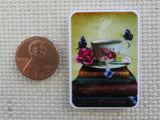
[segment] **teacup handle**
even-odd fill
[[[121,51],[120,52],[120,53],[124,53],[130,49],[131,45],[130,41],[125,41],[121,43],[122,47],[121,45],[121,50],[123,48],[125,44],[128,44],[128,46],[125,50]]]

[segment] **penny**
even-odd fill
[[[54,45],[48,40],[44,38],[40,37],[32,37],[23,41],[19,46],[16,52],[16,63],[18,68],[23,75],[31,79],[37,80],[41,80],[47,78],[53,74],[56,70],[58,66],[59,62],[59,55]]]

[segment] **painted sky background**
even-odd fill
[[[133,12],[85,12],[80,12],[78,13],[74,13],[71,18],[71,52],[72,56],[71,60],[72,68],[72,80],[74,80],[78,75],[78,73],[82,65],[82,64],[75,62],[74,59],[78,54],[78,50],[76,50],[78,46],[78,41],[80,41],[81,37],[84,36],[85,36],[86,39],[88,44],[87,46],[91,48],[91,41],[96,40],[106,40],[104,39],[111,40],[119,40],[124,41],[123,36],[126,29],[129,29],[134,36],[132,41],[131,42],[131,48],[124,54],[132,58],[132,62],[129,66],[128,64],[128,69],[134,74],[137,79],[138,77],[138,19],[137,15]]]

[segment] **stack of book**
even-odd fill
[[[130,107],[134,106],[137,102],[137,83],[136,79],[132,73],[128,70],[127,66],[121,68],[111,69],[114,73],[115,72],[111,79],[104,76],[105,70],[105,69],[90,68],[83,65],[79,72],[79,73],[78,77],[74,80],[72,82],[72,101],[75,106],[80,107]]]

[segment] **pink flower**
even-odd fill
[[[78,63],[82,63],[88,65],[93,64],[93,63],[95,57],[93,51],[90,49],[84,48],[80,48],[82,49],[79,49],[78,55],[75,59],[76,62]]]
[[[104,60],[106,61],[108,58],[105,57]]]
[[[108,58],[111,59],[116,57],[116,53],[112,51],[110,51],[108,55]]]
[[[97,53],[99,54],[97,55],[99,58],[103,58],[105,56],[101,53]]]
[[[104,48],[102,49],[104,53],[108,54],[110,52],[109,48]]]

